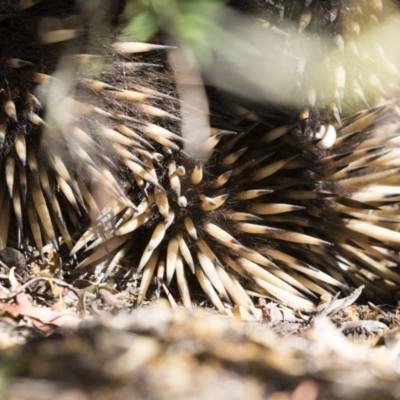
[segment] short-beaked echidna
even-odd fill
[[[316,86],[314,95],[310,97],[309,79],[301,80],[301,73],[312,75],[313,67],[303,68],[298,74],[300,85],[296,102],[276,106],[273,100],[260,104],[259,97],[238,101],[238,91],[233,99],[211,95],[210,99],[214,129],[198,149],[199,155],[211,150],[212,155],[205,161],[178,151],[162,152],[158,159],[146,160],[148,171],[161,187],[157,187],[146,178],[130,189],[129,194],[137,209],[116,206],[113,212],[113,230],[95,240],[95,245],[103,244],[79,265],[78,271],[114,250],[109,272],[128,253],[132,271],[141,275],[138,291],[138,304],[142,302],[153,279],[180,294],[183,304],[189,308],[194,299],[200,299],[196,281],[218,310],[225,311],[227,305],[235,303],[249,310],[253,304],[250,296],[266,296],[294,308],[310,310],[318,295],[364,284],[368,295],[390,296],[400,279],[388,266],[398,264],[398,257],[395,250],[399,242],[397,202],[398,198],[398,106],[394,99],[349,116],[349,113],[376,102],[376,91],[366,91],[354,82],[349,92],[344,77],[362,82],[374,72],[372,65],[357,74],[354,67],[359,64],[349,59],[347,44],[338,50],[342,58],[335,55],[339,35],[344,40],[347,26],[356,20],[357,6],[331,2],[307,2],[302,6],[289,8],[288,14],[295,20],[300,19],[300,28],[296,24],[295,34],[288,35],[282,28],[293,29],[293,24],[282,19],[281,27],[268,26],[282,45],[282,52],[302,50],[292,45],[296,35],[304,35],[307,41],[306,28],[312,24],[301,25],[303,14],[314,11],[320,19],[330,15],[336,3],[336,18],[323,19],[314,36],[321,35],[322,25],[327,25],[334,53],[331,58],[336,75],[326,85]],[[372,11],[386,16],[380,4],[364,4],[361,10],[369,22]],[[74,247],[75,252],[96,236],[95,228],[91,228]],[[397,82],[393,80],[383,86],[381,96],[396,88]],[[291,52],[276,63],[292,65],[289,60],[299,60]],[[215,85],[215,65],[211,65],[205,76]],[[223,64],[222,72],[231,76],[236,64]],[[320,56],[331,54],[329,46]],[[297,83],[291,83],[288,88],[293,91]],[[324,73],[330,76],[331,68],[326,68]],[[277,5],[266,5],[274,10]],[[251,75],[251,67],[245,74]]]
[[[102,82],[93,80],[93,65],[87,78],[78,61],[77,67],[54,68],[56,74],[62,71],[75,82],[64,91],[55,90],[64,97],[47,101],[47,110],[57,100],[68,109],[74,105],[73,120],[52,121],[52,112],[26,114],[32,119],[40,118],[41,132],[49,130],[48,140],[54,140],[54,125],[77,134],[72,144],[62,135],[61,144],[70,154],[65,158],[55,146],[44,148],[52,181],[48,196],[42,175],[27,160],[29,191],[33,201],[27,201],[28,221],[37,246],[42,246],[36,231],[47,240],[57,241],[54,225],[70,247],[73,240],[65,233],[72,222],[66,221],[56,200],[72,205],[67,208],[68,219],[72,221],[89,205],[98,219],[83,235],[71,250],[74,254],[84,247],[93,253],[79,263],[76,275],[111,252],[107,275],[127,255],[131,267],[128,277],[134,273],[141,279],[136,296],[140,305],[154,280],[179,295],[187,308],[207,297],[222,312],[229,312],[229,305],[236,304],[250,311],[253,304],[252,296],[267,297],[296,309],[312,310],[319,295],[364,284],[366,294],[384,297],[394,292],[400,277],[389,267],[398,264],[399,258],[396,252],[400,239],[397,203],[399,199],[398,125],[399,111],[395,99],[372,107],[372,99],[365,99],[370,108],[349,116],[342,110],[347,88],[343,74],[349,71],[355,82],[352,87],[359,96],[364,92],[356,83],[365,81],[363,74],[354,72],[347,66],[334,67],[333,95],[325,88],[316,87],[316,101],[305,83],[300,91],[300,107],[259,104],[259,98],[244,101],[232,100],[210,90],[211,118],[213,127],[205,141],[198,146],[199,153],[210,152],[208,159],[199,159],[185,152],[185,140],[179,134],[144,120],[137,107],[127,106],[125,100],[146,100],[133,89],[135,81],[123,76],[123,60],[119,54],[144,50],[137,44],[108,42],[103,71]],[[20,135],[7,126],[11,152],[4,152],[2,166],[6,177],[12,172],[14,186],[1,189],[3,199],[11,198],[21,233],[25,229],[17,210],[24,201],[24,168],[18,168],[19,175],[12,169],[25,163],[18,150]],[[315,10],[332,14],[335,4],[340,18],[331,18],[333,38],[346,30],[338,24],[344,17],[354,15],[354,7],[347,7],[341,2],[306,2],[299,11],[293,8],[291,16],[300,18],[299,36],[312,28],[308,14]],[[67,41],[67,47],[54,58],[86,60],[91,57],[79,46],[88,46],[87,53],[103,45],[90,40],[92,32],[89,27],[79,38]],[[61,28],[44,30],[39,49],[44,48],[43,39],[67,34],[70,18],[61,21]],[[109,201],[98,204],[90,196],[96,190],[104,190],[114,196]],[[8,124],[17,124],[9,107],[10,101],[18,105],[13,96],[4,100]],[[44,0],[28,9],[28,15],[38,13],[48,2]],[[293,35],[286,32],[283,44],[290,46]],[[76,167],[58,161],[69,159],[71,151]],[[372,2],[376,13],[383,12],[379,2]],[[123,186],[112,176],[117,167]],[[360,12],[369,13],[370,4],[362,4]],[[46,217],[39,204],[46,204]],[[36,155],[41,149],[33,147],[32,153]],[[283,26],[275,29],[282,36]],[[74,91],[74,99],[70,99],[69,90]],[[95,180],[93,191],[87,186]],[[302,107],[302,101],[308,101],[308,107]],[[2,216],[8,210],[2,204]],[[139,83],[147,82],[144,74]],[[61,77],[60,82],[72,81]]]

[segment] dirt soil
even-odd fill
[[[400,349],[399,308],[387,305],[361,304],[359,297],[361,288],[345,299],[326,299],[313,314],[292,313],[277,304],[267,301],[259,302],[252,315],[239,308],[232,308],[234,318],[222,316],[211,308],[197,306],[192,313],[178,305],[171,305],[161,292],[161,298],[138,308],[134,306],[135,295],[127,291],[119,293],[105,285],[77,279],[71,285],[58,277],[57,254],[48,254],[46,262],[34,257],[25,269],[3,267],[0,272],[0,397],[6,400],[67,399],[242,399],[295,400],[334,399],[400,399]]]

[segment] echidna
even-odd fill
[[[23,18],[43,16],[43,10],[61,13],[44,0],[25,11],[8,11],[9,29],[14,29],[14,20],[21,20],[35,32],[41,32],[37,49],[46,48],[57,75],[46,80],[63,82],[52,98],[51,86],[46,100],[32,103],[33,111],[24,109],[24,117],[38,121],[42,138],[52,143],[44,149],[32,146],[27,158],[27,168],[18,148],[26,148],[12,112],[8,113],[6,141],[9,145],[2,162],[8,186],[3,191],[2,217],[7,213],[8,197],[12,199],[21,234],[29,225],[37,246],[41,247],[43,238],[56,244],[58,230],[70,248],[73,242],[68,233],[69,225],[79,232],[78,215],[94,213],[98,218],[73,247],[72,254],[84,248],[94,251],[78,265],[75,274],[112,252],[107,274],[127,255],[133,272],[140,277],[137,303],[143,302],[153,278],[179,295],[188,309],[193,301],[203,299],[199,287],[221,312],[229,312],[229,305],[236,304],[251,311],[254,296],[267,297],[296,309],[312,310],[318,295],[364,284],[368,295],[386,296],[394,291],[400,278],[389,266],[398,264],[397,246],[400,242],[398,210],[396,204],[400,200],[397,153],[398,105],[394,99],[375,105],[371,96],[365,98],[368,108],[350,116],[348,110],[360,109],[359,101],[349,100],[345,108],[347,88],[343,74],[347,72],[358,82],[366,82],[363,73],[341,63],[332,85],[316,86],[314,95],[310,96],[309,78],[300,81],[300,104],[260,102],[260,98],[241,100],[209,90],[213,128],[198,148],[199,153],[209,152],[211,157],[199,159],[185,152],[185,141],[179,133],[145,120],[138,107],[125,105],[128,100],[146,101],[149,95],[132,90],[136,81],[123,73],[133,61],[120,54],[148,50],[145,45],[107,41],[105,55],[90,26],[91,18],[81,10],[78,26],[87,26],[79,36],[76,28],[68,29],[73,12],[70,7],[55,29],[53,20],[42,33],[38,22],[35,29]],[[346,6],[341,2],[313,1],[300,7],[281,4],[292,11],[282,15],[278,12],[278,22],[288,15],[293,19],[301,18],[297,34],[285,31],[285,24],[276,28],[273,16],[278,4],[267,3],[267,14],[285,57],[283,63],[288,65],[299,55],[285,51],[293,46],[296,35],[306,35],[313,14],[326,19],[314,29],[330,28],[328,39],[344,38],[343,20],[351,22],[358,6],[365,15],[383,13],[381,3]],[[54,53],[43,40],[54,38],[71,39]],[[31,155],[44,154],[48,160],[36,170],[28,160]],[[18,94],[4,99],[4,104],[26,103],[18,83]],[[220,64],[208,67],[206,77],[214,85]],[[50,112],[55,102],[70,111],[71,118],[58,118],[60,107]],[[19,210],[27,192],[27,221]],[[110,201],[99,201],[98,189],[112,195]],[[92,79],[96,68],[104,71],[102,81]],[[105,66],[91,63],[98,55],[105,57]],[[62,212],[60,202],[67,204],[68,220]],[[81,68],[80,62],[87,60],[91,67]],[[358,95],[363,94],[362,87],[353,85]],[[34,112],[40,102],[46,111]],[[118,168],[120,181],[113,177]],[[305,69],[310,77],[314,69]],[[336,8],[336,18],[329,17]],[[30,186],[25,190],[24,178]],[[44,176],[53,182],[47,185]],[[62,56],[63,64],[56,62]]]

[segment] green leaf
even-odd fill
[[[123,35],[134,39],[138,41],[146,41],[152,37],[156,33],[159,28],[157,17],[150,10],[146,10],[139,14],[134,18],[130,22],[123,31]]]

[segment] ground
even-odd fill
[[[345,299],[326,299],[313,314],[290,313],[280,306],[266,300],[258,303],[253,316],[238,307],[232,309],[233,317],[222,316],[212,308],[198,307],[191,312],[162,298],[138,308],[134,306],[134,294],[127,291],[119,293],[107,286],[80,280],[68,283],[57,277],[57,257],[55,253],[45,262],[34,259],[25,270],[3,267],[0,275],[1,283],[0,384],[1,398],[9,400],[54,399],[246,399],[292,400],[335,399],[400,399],[400,352],[399,309],[393,306],[368,304],[363,305],[359,297],[362,287]]]

